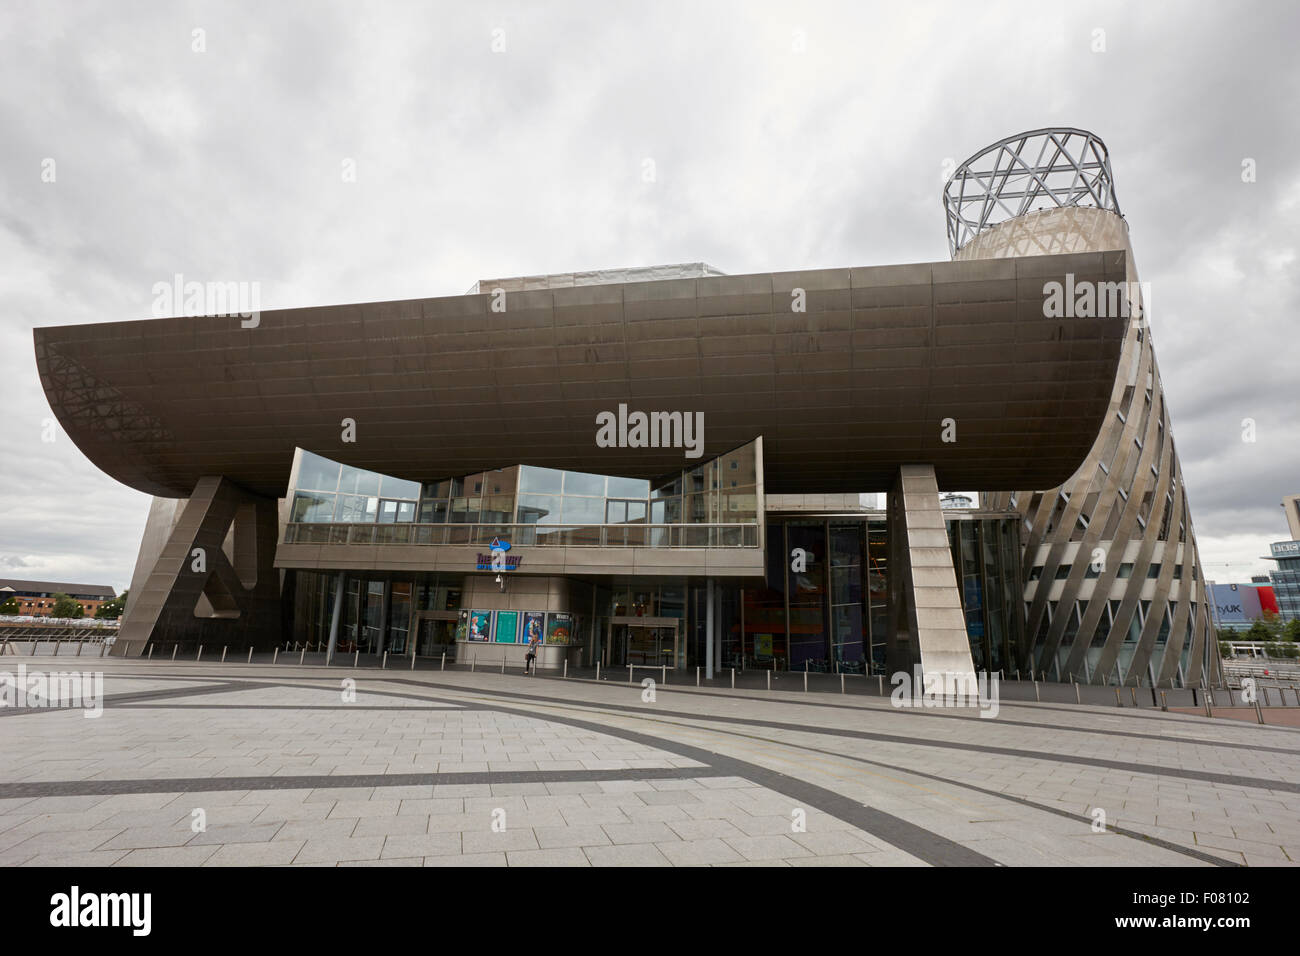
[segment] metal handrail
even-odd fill
[[[546,547],[660,548],[758,548],[758,524],[610,524],[588,525],[363,523],[287,523],[285,528],[283,544],[419,545],[488,546],[494,538],[505,539],[513,546]]]

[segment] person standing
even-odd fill
[[[533,633],[530,637],[528,644],[528,650],[526,656],[526,667],[525,671],[526,675],[534,675],[535,673],[537,650],[540,645],[540,640],[537,634]]]

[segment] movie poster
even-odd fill
[[[491,611],[469,611],[467,626],[466,641],[485,642],[489,640],[491,617]]]
[[[520,639],[521,643],[528,644],[535,635],[539,643],[544,643],[545,616],[543,612],[530,611],[524,613],[522,634]]]
[[[519,619],[519,612],[512,610],[502,610],[496,612],[495,621],[494,642],[499,643],[517,643],[517,639]]]
[[[545,642],[547,644],[566,645],[572,642],[574,627],[574,616],[567,612],[554,612],[548,615],[548,625]]]

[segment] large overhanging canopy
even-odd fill
[[[255,327],[245,328],[239,317],[185,317],[35,329],[38,369],[51,406],[68,435],[98,467],[129,486],[159,496],[187,497],[201,476],[225,476],[257,494],[284,495],[295,445],[373,471],[424,481],[519,463],[652,479],[763,437],[766,490],[772,493],[885,491],[901,464],[932,463],[942,487],[975,490],[1053,487],[1068,478],[1087,455],[1107,411],[1126,325],[1124,318],[1047,318],[1043,307],[1046,283],[1124,282],[1125,253],[1111,252],[610,284],[494,295],[484,294],[262,312]],[[683,448],[599,447],[596,417],[622,405],[630,411],[704,413],[702,458],[687,459]]]

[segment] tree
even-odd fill
[[[20,608],[15,598],[11,595],[2,602],[0,602],[0,615],[20,615]]]
[[[1282,636],[1286,641],[1296,642],[1300,641],[1300,617],[1287,622],[1283,629]]]
[[[125,591],[120,595],[110,601],[101,604],[94,614],[95,618],[100,619],[114,620],[119,619],[124,611],[125,605],[129,591]]]
[[[84,609],[80,603],[65,593],[56,593],[52,596],[54,600],[51,615],[56,618],[80,618],[84,616]]]

